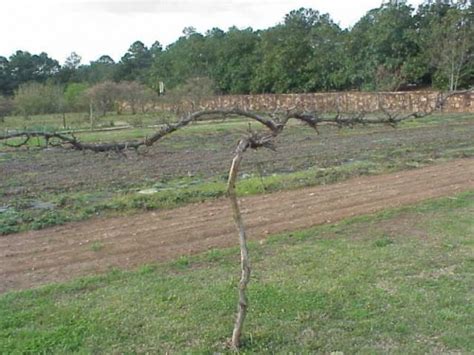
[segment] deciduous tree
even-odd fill
[[[131,82],[123,82],[119,83],[118,87],[119,91],[119,97],[122,102],[126,104],[133,114],[136,114],[138,109],[139,109],[144,113],[149,109],[147,108],[153,106],[154,102],[157,98],[157,94],[152,90],[144,85],[134,81]]]
[[[89,86],[85,83],[71,83],[65,88],[64,96],[68,110],[71,112],[82,112],[88,110],[88,102],[86,93]]]
[[[120,90],[118,84],[114,82],[110,81],[106,81],[95,85],[89,88],[86,93],[90,101],[90,103],[95,110],[99,111],[102,116],[106,116],[107,112],[113,110],[117,101],[120,96]]]
[[[32,82],[31,83],[23,84],[15,91],[14,102],[15,110],[27,119],[32,115],[39,114],[64,112],[65,104],[63,90],[61,86],[53,84],[43,84]]]
[[[424,3],[420,8],[417,17],[420,29],[419,40],[423,51],[419,54],[424,56],[432,74],[432,81],[436,87],[453,91],[461,87],[466,87],[472,84],[474,77],[474,8],[467,1],[439,2]]]
[[[412,76],[418,73],[413,70],[413,64],[407,68],[407,64],[411,64],[419,49],[414,37],[415,29],[415,23],[412,15],[413,9],[410,5],[395,3],[389,3],[368,12],[363,18],[358,21],[350,33],[350,39],[346,54],[349,59],[347,73],[353,86],[359,89],[370,90],[396,90],[401,86],[419,79]]]
[[[184,111],[193,111],[197,109],[197,104],[205,99],[214,95],[215,91],[215,84],[209,77],[195,77],[187,80],[184,84],[180,85],[169,91],[166,94],[163,98],[163,101],[173,109],[175,113],[180,114]]]

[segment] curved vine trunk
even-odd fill
[[[248,302],[246,294],[246,289],[249,282],[251,273],[250,262],[247,244],[247,238],[242,218],[240,211],[236,194],[235,186],[240,165],[244,153],[249,146],[249,141],[246,139],[242,139],[239,143],[230,169],[228,183],[227,192],[233,212],[233,218],[237,228],[239,236],[241,255],[241,278],[239,284],[238,295],[239,297],[238,302],[237,313],[231,341],[231,344],[234,349],[240,348],[243,326],[247,312]]]

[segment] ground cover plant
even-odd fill
[[[337,223],[271,237],[264,242],[250,244],[255,270],[248,290],[252,301],[247,330],[243,343],[242,352],[362,352],[369,353],[392,352],[409,354],[422,353],[471,353],[474,349],[472,338],[472,274],[474,193],[470,192],[370,216],[359,217]],[[35,290],[8,293],[0,296],[0,350],[7,353],[22,352],[195,352],[202,353],[226,351],[226,340],[230,331],[228,316],[234,303],[236,248],[225,250],[215,250],[193,257],[183,257],[167,264],[144,266],[133,272],[112,271],[106,275],[84,278],[65,284],[48,286]]]

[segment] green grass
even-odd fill
[[[250,310],[245,329],[243,353],[329,353],[333,352],[418,354],[423,353],[472,353],[474,349],[473,333],[474,321],[472,289],[473,279],[474,191],[453,197],[431,201],[411,207],[355,218],[338,223],[272,237],[264,243],[251,243],[251,254],[254,270],[249,288]],[[215,250],[193,257],[184,257],[164,265],[146,265],[133,272],[112,271],[105,275],[80,279],[66,284],[48,286],[35,290],[8,293],[0,296],[0,353],[154,353],[177,352],[210,353],[226,351],[225,344],[231,332],[236,299],[236,285],[238,278],[238,249]]]
[[[422,119],[411,119],[404,121],[400,124],[400,127],[405,128],[414,128],[423,127],[436,126],[442,124],[446,125],[451,124],[462,124],[471,122],[474,118],[472,114],[467,113],[457,114],[451,114],[438,113],[425,117]]]
[[[63,118],[62,114],[44,114],[32,116],[26,121],[23,116],[10,116],[5,118],[4,122],[0,122],[0,130],[9,129],[44,130],[48,130],[55,131],[64,129],[63,122]],[[118,115],[114,113],[109,113],[105,116],[96,116],[94,119],[94,125],[96,128],[103,127],[111,127],[125,125],[135,126],[156,124],[166,119],[174,119],[174,117],[168,117],[170,114],[160,113],[151,113],[131,115],[132,114],[124,114]],[[66,113],[66,125],[68,129],[85,129],[90,128],[90,121],[88,113]]]
[[[5,118],[3,122],[0,122],[0,130],[10,129],[29,130],[50,130],[54,131],[63,129],[63,118],[61,114],[45,114],[43,115],[38,115],[32,116],[27,120],[20,116],[10,116]],[[66,123],[68,127],[75,128],[85,128],[90,126],[87,114],[83,113],[68,113],[66,116]]]

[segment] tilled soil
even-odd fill
[[[0,292],[29,288],[53,282],[69,280],[79,276],[95,274],[114,268],[132,268],[143,264],[165,261],[184,255],[199,253],[210,249],[234,246],[238,243],[228,201],[220,199],[169,210],[150,212],[125,217],[109,218],[99,218],[38,231],[34,231],[0,237]],[[271,234],[307,228],[315,225],[334,222],[348,217],[376,212],[381,210],[474,189],[474,159],[463,159],[419,169],[390,174],[356,178],[341,183],[243,198],[239,200],[250,239],[257,240]]]
[[[149,187],[158,181],[190,176],[201,178],[226,177],[236,144],[242,136],[242,132],[213,132],[190,135],[177,133],[150,148],[147,153],[136,154],[129,151],[128,157],[115,154],[86,153],[55,148],[44,150],[16,150],[8,152],[3,159],[0,153],[0,205],[15,205],[19,198],[41,199],[40,194],[86,192],[114,193],[118,190],[126,191]],[[303,170],[312,167],[331,167],[354,161],[395,161],[399,160],[414,161],[439,158],[441,152],[458,151],[457,157],[464,157],[462,152],[471,150],[474,139],[474,120],[463,123],[405,129],[394,129],[380,126],[341,131],[328,127],[321,127],[321,136],[304,127],[290,127],[277,138],[277,153],[267,150],[249,151],[242,164],[242,172],[267,175],[274,173],[285,173]]]

